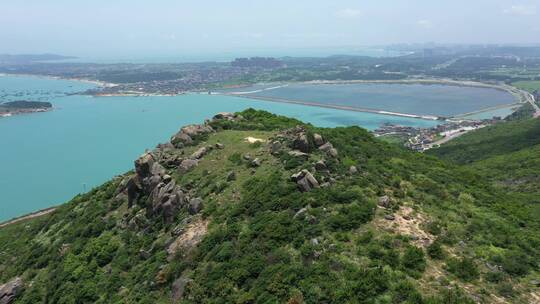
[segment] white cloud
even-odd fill
[[[433,25],[431,21],[429,20],[418,20],[417,23],[418,26],[422,27],[427,29],[432,28]]]
[[[510,8],[504,9],[503,13],[508,14],[522,16],[529,16],[536,15],[537,11],[535,6],[519,5],[512,5]]]
[[[354,19],[359,17],[362,15],[362,11],[357,9],[350,8],[346,8],[336,12],[335,14],[338,18],[349,19]]]

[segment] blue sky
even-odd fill
[[[51,52],[84,56],[99,56],[128,54],[135,55],[153,54],[158,55],[209,53],[236,50],[251,50],[329,48],[386,44],[434,42],[443,43],[540,43],[540,0],[509,1],[505,0],[389,0],[338,1],[300,0],[211,0],[184,1],[160,0],[149,1],[135,0],[95,0],[91,1],[65,0],[0,0],[0,53],[34,53]]]

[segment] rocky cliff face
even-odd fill
[[[193,145],[204,136],[215,131],[207,124],[201,125],[192,125],[184,127],[175,135],[171,139],[169,143],[159,145],[154,151],[145,153],[135,161],[135,174],[122,183],[126,186],[119,191],[127,196],[129,208],[135,203],[140,203],[143,197],[146,208],[146,214],[151,217],[161,217],[167,223],[171,222],[181,209],[186,209],[192,216],[202,209],[203,202],[200,198],[192,197],[189,192],[179,186],[167,171],[173,170],[181,174],[185,174],[197,166],[198,162],[213,146],[201,147],[190,156],[185,157],[180,149]],[[222,119],[223,115],[235,116],[232,114],[222,114],[213,119]]]

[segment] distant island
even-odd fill
[[[2,103],[0,103],[0,117],[7,117],[18,114],[41,112],[48,111],[52,109],[52,104],[49,102],[30,101],[22,100],[17,101],[13,101]]]

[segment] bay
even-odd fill
[[[224,111],[240,111],[251,107],[293,117],[323,127],[358,125],[372,130],[384,123],[430,127],[438,122],[409,118],[269,102],[228,96],[195,94],[170,97],[95,97],[68,94],[88,89],[94,85],[79,82],[33,77],[21,77],[3,76],[0,80],[0,97],[2,101],[21,99],[51,101],[55,109],[49,112],[0,118],[0,221],[65,202],[77,194],[83,192],[133,168],[133,161],[147,149],[151,149],[161,142],[165,142],[184,125],[202,122],[216,113]]]
[[[356,83],[352,84],[290,84],[271,89],[265,89],[259,85],[235,90],[242,92],[253,92],[244,95],[248,96],[274,98],[362,108],[420,115],[432,115],[449,117],[480,110],[485,108],[516,103],[515,98],[508,92],[491,88],[486,88],[436,84],[410,84],[388,83]]]

